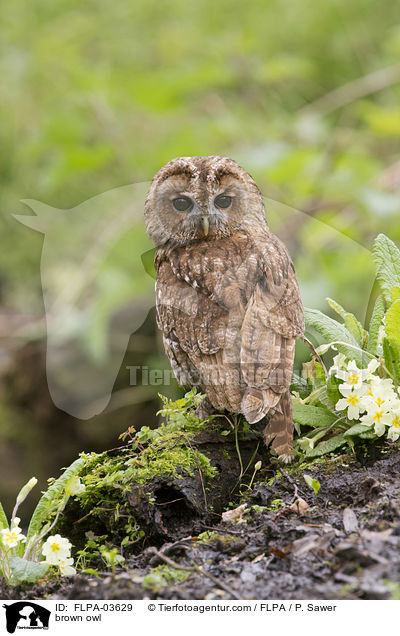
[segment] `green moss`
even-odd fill
[[[217,474],[217,470],[211,466],[209,459],[196,449],[190,448],[184,439],[179,440],[174,438],[161,446],[157,443],[152,443],[149,447],[138,453],[133,453],[129,450],[123,450],[118,457],[110,457],[105,453],[99,455],[94,453],[88,455],[82,454],[87,460],[85,471],[81,478],[87,490],[79,497],[83,502],[95,497],[99,489],[106,489],[110,491],[117,489],[125,491],[131,488],[132,484],[143,485],[153,480],[160,475],[173,479],[182,479],[188,475],[193,475],[195,469],[200,469],[204,477],[211,478]]]
[[[285,506],[285,502],[281,499],[275,499],[271,501],[270,506],[267,507],[268,510],[277,511],[279,510]]]
[[[204,481],[210,480],[219,473],[211,464],[209,459],[192,445],[193,438],[199,432],[212,429],[218,430],[217,424],[207,420],[202,421],[195,412],[195,408],[203,397],[192,391],[183,398],[174,402],[164,398],[162,413],[167,421],[154,431],[145,426],[138,432],[130,443],[116,454],[111,455],[107,452],[82,454],[85,464],[80,476],[86,490],[77,497],[84,513],[102,519],[107,517],[107,527],[112,531],[117,529],[121,531],[121,516],[124,516],[126,536],[126,543],[138,540],[143,534],[135,519],[125,508],[125,493],[131,490],[133,485],[145,486],[158,477],[165,477],[172,480],[179,480],[192,475],[196,472],[201,471]]]
[[[399,582],[390,580],[391,579],[385,579],[384,582],[385,585],[388,589],[390,593],[390,599],[393,600],[400,600],[400,586]]]
[[[140,454],[129,459],[125,463],[127,467],[126,473],[129,480],[141,485],[152,480],[158,476],[165,476],[174,479],[182,479],[187,475],[193,475],[194,469],[199,469],[205,478],[212,478],[217,474],[217,470],[211,466],[209,459],[199,451],[190,447],[188,444],[190,438],[186,436],[180,438],[174,434],[170,437],[166,435],[160,443],[160,440],[154,442]]]
[[[218,472],[211,465],[209,459],[199,451],[191,446],[191,441],[196,433],[216,427],[207,420],[201,420],[196,414],[194,409],[204,397],[192,390],[181,399],[174,402],[163,397],[163,408],[160,412],[166,419],[166,423],[153,430],[143,426],[130,443],[118,456],[110,457],[107,453],[86,455],[87,463],[83,479],[86,486],[86,492],[82,495],[83,499],[93,494],[93,490],[102,487],[127,487],[134,483],[142,485],[161,475],[176,479],[182,478],[187,474],[192,475],[195,469],[200,469],[204,477],[211,478]]]
[[[143,577],[142,585],[153,592],[159,592],[169,585],[183,583],[190,576],[190,572],[185,571],[172,568],[165,565],[161,565],[151,569],[149,573]]]
[[[269,509],[265,506],[257,505],[257,504],[251,506],[251,510],[256,514],[261,514],[266,510],[268,510]]]
[[[231,545],[234,543],[242,542],[242,539],[240,537],[229,534],[221,534],[215,531],[206,531],[197,536],[197,542],[204,543],[208,545],[213,545],[217,542],[221,543],[226,547]]]

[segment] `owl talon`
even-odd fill
[[[277,456],[277,458],[276,458],[279,463],[287,465],[291,463],[292,462],[294,458],[294,454],[290,453],[283,453]]]

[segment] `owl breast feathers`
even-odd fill
[[[269,415],[264,434],[266,444],[271,443],[276,453],[284,458],[290,457],[293,432],[292,411],[289,389],[294,361],[295,340],[304,334],[303,310],[294,268],[284,245],[268,230],[262,196],[250,175],[230,159],[219,157],[193,157],[172,160],[157,173],[151,185],[145,208],[147,230],[157,247],[155,262],[157,274],[156,289],[157,322],[162,331],[165,348],[178,382],[195,386],[207,395],[207,404],[210,409],[242,413],[249,423],[254,423]]]

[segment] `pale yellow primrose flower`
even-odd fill
[[[345,371],[339,369],[336,373],[336,377],[343,380],[346,385],[351,389],[359,389],[363,382],[363,375],[362,370],[358,368],[354,360],[350,360]]]
[[[63,560],[58,564],[60,569],[60,572],[62,576],[72,576],[76,574],[76,569],[72,566],[73,562],[73,558],[71,557]]]
[[[397,413],[392,413],[392,420],[391,425],[388,431],[388,438],[392,440],[392,441],[396,441],[400,436],[400,411],[397,411]]]
[[[68,539],[62,537],[58,534],[48,537],[42,548],[42,553],[45,557],[45,562],[52,565],[58,565],[70,557],[70,552],[72,545]]]
[[[366,369],[359,369],[354,360],[350,360],[347,366],[346,370],[340,369],[336,372],[336,376],[340,379],[344,380],[344,384],[350,388],[357,389],[361,386],[363,382],[368,382],[374,379],[381,379],[373,375],[374,371],[378,368],[380,363],[376,359],[372,359],[369,363]]]
[[[338,371],[340,371],[345,370],[346,366],[346,358],[344,354],[340,353],[333,358],[333,364],[330,369],[329,371],[330,375],[336,375]]]
[[[367,368],[362,370],[363,378],[364,381],[368,382],[375,379],[381,379],[376,376],[373,375],[376,370],[380,365],[379,361],[375,359],[371,359],[371,360],[368,365]]]
[[[349,420],[358,419],[361,411],[365,411],[366,410],[363,404],[362,399],[367,390],[367,386],[362,384],[356,389],[345,384],[343,384],[338,387],[344,398],[340,399],[336,404],[336,409],[341,410],[348,409],[347,416]]]
[[[366,414],[362,416],[361,423],[369,426],[374,425],[374,428],[376,435],[381,436],[385,433],[386,427],[391,425],[392,421],[392,416],[390,412],[381,406],[379,406],[371,402],[368,406]]]
[[[0,532],[1,536],[1,540],[4,546],[11,548],[15,547],[19,541],[25,541],[26,537],[21,533],[21,529],[15,525],[11,530],[7,529],[2,529]]]
[[[339,379],[345,380],[338,388],[344,397],[336,403],[336,410],[347,410],[347,419],[361,419],[360,423],[368,427],[374,426],[375,435],[382,436],[388,427],[388,439],[397,440],[400,436],[400,402],[398,394],[391,379],[383,379],[373,374],[380,365],[378,360],[372,359],[368,365],[367,369],[359,369],[354,360],[349,361],[345,369],[343,360],[336,356],[334,360],[335,364],[331,369]],[[360,418],[360,412],[365,414]]]
[[[396,439],[399,435],[397,415],[400,411],[400,400],[391,379],[384,379],[374,376],[369,385],[367,393],[362,400],[364,408],[367,412],[361,419],[361,423],[374,427],[375,433],[379,436],[383,435],[386,431],[386,427],[389,427],[388,435],[389,439]]]
[[[393,383],[391,379],[382,379],[375,376],[370,383],[365,399],[367,401],[372,402],[378,406],[382,406],[386,409],[392,408],[394,409],[400,407],[400,402],[398,394],[395,392]]]

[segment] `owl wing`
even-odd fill
[[[258,244],[258,265],[256,285],[248,302],[242,325],[241,356],[241,371],[247,387],[242,400],[242,412],[250,423],[258,422],[270,409],[282,410],[281,398],[289,389],[292,373],[296,338],[302,336],[304,329],[303,310],[294,268],[286,249],[276,236],[269,234],[268,239],[262,245]]]

